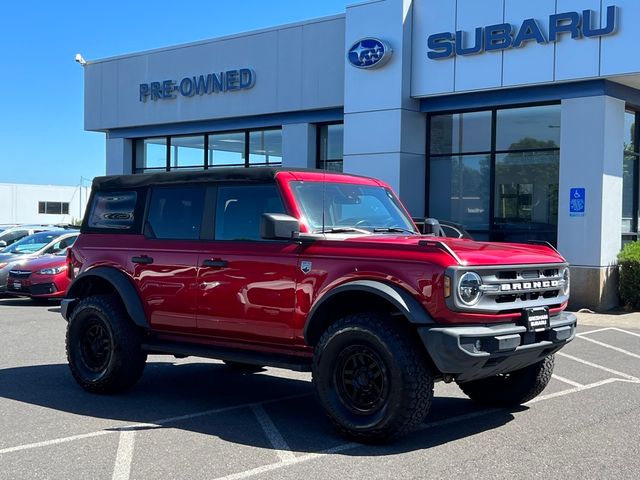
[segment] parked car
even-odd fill
[[[400,436],[421,424],[429,411],[436,381],[456,382],[467,396],[481,404],[503,407],[524,404],[541,393],[551,379],[555,353],[575,337],[576,316],[565,311],[569,296],[569,269],[566,260],[551,246],[476,242],[472,240],[421,235],[391,188],[380,180],[334,173],[256,167],[95,178],[81,233],[69,256],[69,270],[75,277],[60,308],[68,323],[66,338],[67,357],[72,375],[81,387],[93,393],[113,393],[132,387],[142,375],[148,353],[217,358],[250,371],[266,365],[312,372],[313,384],[320,405],[340,432],[359,441],[382,441]]]
[[[426,234],[430,234],[441,237],[456,238],[461,238],[472,239],[472,237],[461,224],[446,220],[437,220],[429,218],[418,217],[414,217],[413,220],[421,233]]]
[[[70,281],[67,271],[67,247],[58,253],[25,260],[13,265],[8,275],[7,286],[7,292],[19,296],[27,296],[34,299],[51,299],[64,297]]]
[[[9,272],[18,262],[43,255],[48,254],[54,254],[64,251],[74,243],[78,237],[79,232],[62,229],[56,229],[39,232],[26,237],[20,240],[0,251],[0,292],[6,292],[7,288],[7,280]]]
[[[4,228],[0,233],[0,249],[5,248],[23,238],[38,232],[57,229],[57,227],[38,225],[19,225],[17,226],[9,226]]]

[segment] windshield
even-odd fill
[[[41,232],[26,237],[20,240],[3,250],[3,253],[22,254],[33,253],[40,250],[60,235],[59,233],[45,232]]]
[[[362,233],[378,233],[387,232],[417,234],[414,226],[403,210],[398,201],[391,191],[381,186],[362,185],[343,183],[332,183],[295,181],[290,184],[310,228],[312,233],[324,232],[331,233],[347,233],[351,231]]]

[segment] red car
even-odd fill
[[[7,292],[13,294],[24,296],[28,296],[35,299],[63,298],[70,283],[70,279],[67,275],[66,250],[56,255],[46,255],[23,261],[10,270],[7,281]]]

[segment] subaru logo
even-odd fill
[[[349,63],[355,67],[364,69],[377,68],[382,66],[387,63],[391,56],[392,50],[388,43],[375,38],[366,38],[358,41],[352,45],[348,52],[347,57]]]

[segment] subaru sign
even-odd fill
[[[203,75],[182,78],[180,81],[172,80],[165,80],[161,82],[157,82],[143,83],[139,84],[139,102],[145,102],[151,100],[155,101],[169,99],[174,99],[179,95],[186,97],[200,96],[232,91],[244,90],[252,88],[255,83],[256,74],[252,69],[244,68],[224,71],[217,73],[211,73]]]
[[[355,67],[363,69],[368,69],[379,68],[388,62],[392,54],[392,50],[388,43],[375,38],[366,38],[355,42],[349,50],[347,56],[349,63]]]
[[[474,32],[467,32],[461,31],[436,33],[428,37],[428,46],[430,50],[427,54],[429,59],[446,59],[457,55],[462,56],[478,54],[488,51],[501,51],[514,48],[521,48],[531,41],[539,44],[554,43],[560,40],[563,35],[570,35],[572,39],[595,38],[610,35],[616,32],[619,19],[619,11],[617,6],[609,6],[606,11],[606,23],[602,28],[594,27],[601,15],[591,10],[585,10],[580,13],[573,11],[550,15],[548,21],[548,38],[537,20],[533,18],[525,19],[519,27],[506,23],[476,28]]]

